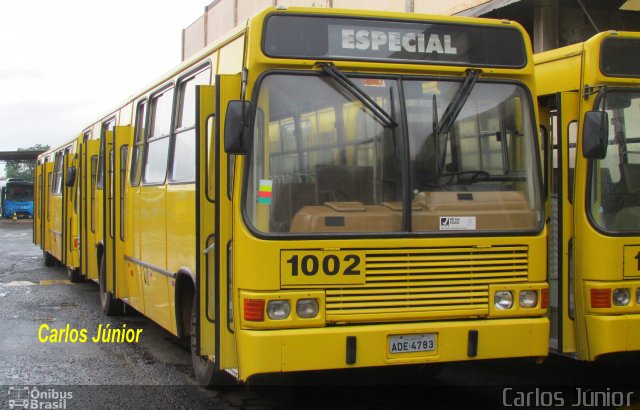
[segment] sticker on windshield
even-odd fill
[[[386,87],[385,81],[381,79],[362,79],[361,81],[363,86],[368,87]]]
[[[472,231],[476,230],[476,216],[466,217],[456,217],[448,216],[446,217],[440,217],[439,230],[442,231]]]
[[[260,180],[259,188],[258,193],[258,203],[263,204],[270,205],[272,202],[272,180]]]

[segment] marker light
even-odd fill
[[[254,321],[259,322],[264,321],[264,309],[265,301],[262,299],[244,299],[244,319],[248,321]]]
[[[613,290],[612,296],[613,304],[617,306],[626,306],[629,304],[630,300],[630,290],[627,288],[618,288]]]
[[[297,315],[301,318],[313,318],[317,316],[319,309],[318,303],[316,299],[301,299],[297,301],[296,307],[296,311]]]
[[[533,308],[537,306],[538,302],[538,295],[537,291],[533,290],[523,290],[519,292],[519,301],[520,307],[525,308]]]
[[[497,291],[494,296],[494,304],[497,309],[501,310],[505,310],[510,309],[513,305],[513,295],[511,291]]]
[[[610,287],[605,289],[590,289],[591,303],[591,308],[611,308],[611,291]]]
[[[281,320],[286,319],[289,315],[291,310],[290,305],[288,300],[273,300],[268,302],[267,309],[267,313],[270,319],[275,320]]]

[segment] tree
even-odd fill
[[[19,160],[17,161],[7,161],[5,165],[5,178],[16,178],[28,181],[34,181],[36,161]],[[18,148],[17,151],[41,151],[50,149],[48,145],[37,144],[27,148]]]

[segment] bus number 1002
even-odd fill
[[[340,274],[345,275],[360,275],[359,267],[361,260],[360,256],[351,254],[344,255],[341,260],[337,255],[330,254],[325,255],[320,258],[317,255],[309,254],[301,257],[298,255],[294,255],[285,262],[291,265],[291,276],[299,276],[299,272],[307,276],[314,276],[321,271],[324,275],[333,276]]]

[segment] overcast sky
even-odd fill
[[[40,144],[55,146],[76,136],[83,128],[131,95],[180,63],[182,30],[202,15],[209,0],[28,0],[5,0],[0,3],[0,151],[8,151]]]

